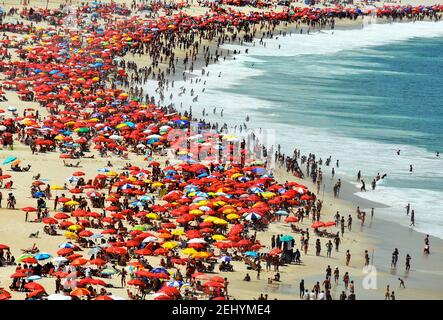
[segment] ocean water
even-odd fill
[[[279,143],[284,151],[291,153],[294,148],[301,149],[303,155],[311,152],[324,159],[331,155],[333,164],[339,158],[340,168],[335,167],[335,176],[351,182],[357,186],[356,173],[361,170],[368,192],[356,193],[361,197],[388,205],[389,208],[375,210],[377,215],[406,226],[411,223],[404,207],[409,201],[416,214],[416,230],[443,238],[443,154],[437,157],[435,152],[443,150],[443,23],[418,22],[414,23],[368,25],[361,29],[328,31],[308,34],[298,34],[266,40],[266,47],[250,45],[249,53],[209,67],[210,75],[201,77],[201,83],[180,82],[175,84],[173,102],[186,111],[191,104],[195,115],[200,116],[204,108],[210,120],[222,123],[239,124],[244,122],[247,114],[250,118],[247,126],[272,133],[271,142]],[[388,175],[372,192],[370,184],[377,173]],[[178,89],[182,85],[189,90],[178,98]],[[323,172],[330,173],[331,167],[323,167]],[[188,93],[192,87],[196,91],[193,97]],[[412,174],[408,171],[412,163],[414,170]],[[191,101],[198,93],[198,102]],[[223,118],[218,112],[224,110]],[[202,76],[197,70],[194,75]]]

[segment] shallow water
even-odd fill
[[[189,93],[172,99],[183,104],[183,111],[192,104],[194,112],[199,117],[204,107],[211,120],[239,124],[244,122],[247,114],[251,117],[248,125],[275,132],[272,142],[281,144],[283,151],[290,152],[297,147],[305,154],[311,152],[324,159],[331,155],[333,165],[338,158],[341,166],[335,169],[336,176],[354,182],[358,170],[362,171],[368,192],[359,195],[370,200],[386,204],[391,208],[377,210],[377,214],[404,225],[410,224],[404,208],[409,201],[416,214],[416,230],[443,238],[443,155],[436,157],[436,151],[443,152],[443,105],[442,100],[443,72],[443,23],[420,22],[412,24],[373,25],[357,30],[344,30],[306,35],[295,34],[277,39],[267,40],[267,48],[250,46],[249,55],[239,55],[236,59],[208,67],[211,76],[201,78],[207,81],[206,91],[202,94],[203,82],[192,86],[189,81],[175,85],[175,90],[183,85],[189,89],[193,87],[199,96],[198,102],[194,103]],[[374,191],[370,191],[370,182],[377,173],[388,175]],[[224,108],[224,118],[212,112],[213,107]],[[408,172],[410,163],[415,168],[413,173]],[[329,173],[332,169],[324,166],[323,171]],[[395,153],[398,149],[402,150],[400,156]]]

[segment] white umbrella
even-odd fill
[[[56,257],[51,260],[54,263],[60,263],[68,261],[68,259],[64,257]]]
[[[48,300],[71,300],[73,299],[69,296],[64,295],[60,294],[52,294],[47,297]]]
[[[5,131],[7,129],[6,126],[2,125],[0,125],[0,131]]]
[[[121,140],[124,138],[122,136],[116,135],[112,135],[108,138],[114,140]]]
[[[146,148],[146,146],[145,145],[140,143],[140,144],[137,145],[136,148],[141,149]]]
[[[150,242],[156,242],[157,240],[157,238],[152,236],[150,236],[146,238],[142,241],[143,243]]]
[[[18,109],[14,106],[10,106],[6,109],[9,111],[13,112],[17,110]]]
[[[194,238],[192,239],[187,242],[188,244],[197,243],[206,243],[206,241],[204,239],[200,238]]]

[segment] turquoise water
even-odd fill
[[[329,55],[304,55],[292,57],[253,56],[261,61],[254,63],[254,67],[264,73],[251,77],[241,86],[225,89],[226,92],[252,96],[258,99],[266,100],[282,108],[275,120],[282,123],[302,125],[321,128],[329,128],[335,133],[361,139],[367,139],[394,144],[406,144],[425,148],[430,152],[443,151],[443,37],[439,38],[417,38],[400,43],[340,52]],[[256,113],[267,114],[267,109],[258,109]]]
[[[388,209],[377,209],[377,215],[406,226],[410,224],[404,208],[409,202],[416,213],[416,230],[443,238],[443,155],[436,156],[437,151],[443,152],[443,23],[422,22],[388,25],[371,25],[362,29],[329,31],[313,34],[299,34],[267,40],[266,47],[251,46],[248,54],[241,54],[236,59],[208,67],[211,77],[203,77],[207,84],[182,82],[177,87],[184,86],[188,91],[192,88],[200,95],[197,102],[192,101],[194,97],[186,94],[180,96],[174,91],[174,102],[186,109],[191,105],[197,114],[206,109],[209,120],[231,124],[230,128],[236,134],[234,126],[245,122],[245,117],[249,115],[248,127],[254,129],[262,128],[267,144],[281,145],[283,151],[291,154],[295,147],[304,154],[313,153],[324,159],[331,155],[333,165],[338,158],[341,166],[335,169],[335,179],[340,178],[360,186],[356,181],[357,172],[361,170],[368,192],[356,192],[358,196],[388,205]],[[370,190],[370,183],[377,173],[388,175],[379,183],[374,191]],[[224,109],[224,116],[210,111]],[[322,171],[331,173],[331,167],[323,166]],[[408,172],[412,163],[415,172]],[[202,76],[198,70],[195,76]]]

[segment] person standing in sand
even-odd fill
[[[410,226],[415,226],[415,213],[413,209],[411,212],[411,222]]]
[[[351,257],[350,251],[348,249],[346,252],[346,266],[349,266],[350,261]]]
[[[406,271],[410,271],[410,262],[412,258],[411,257],[408,253],[406,256],[406,262],[405,267]]]
[[[391,295],[390,294],[390,289],[389,285],[387,285],[385,295],[385,300],[390,300]]]

